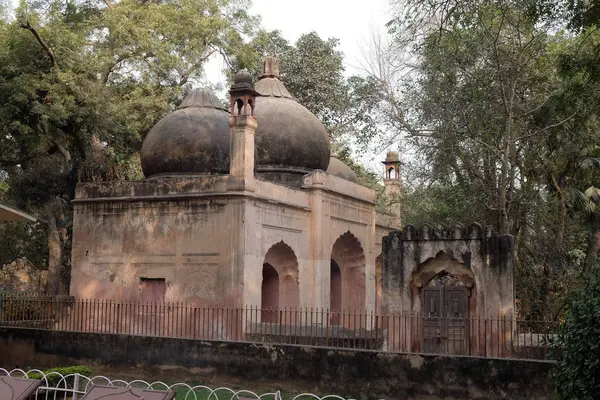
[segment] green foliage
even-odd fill
[[[553,370],[553,376],[560,400],[589,400],[596,399],[600,390],[600,343],[598,339],[600,335],[600,269],[596,268],[594,275],[589,279],[583,290],[576,291],[569,305],[565,318],[558,331],[556,339],[552,343],[552,357],[558,361]]]
[[[27,258],[35,267],[42,268],[47,264],[47,229],[42,223],[29,224],[18,222],[6,222],[0,224],[0,266],[11,263],[18,258]]]
[[[411,179],[405,186],[403,196],[403,222],[418,224],[446,225],[474,221],[495,226],[496,230],[516,236],[516,278],[519,316],[534,318],[556,318],[562,315],[568,294],[581,285],[582,279],[595,266],[600,244],[600,225],[597,190],[600,129],[598,108],[600,73],[597,61],[600,47],[600,33],[594,25],[581,24],[570,33],[567,28],[574,14],[589,6],[586,16],[593,19],[594,2],[505,1],[486,0],[452,1],[396,2],[397,11],[389,26],[395,38],[387,52],[372,62],[385,72],[402,70],[416,64],[419,74],[403,75],[398,82],[388,79],[390,74],[377,75],[391,88],[388,110],[384,115],[386,125],[403,129],[403,144],[416,154],[408,169]]]
[[[77,374],[85,376],[90,378],[92,371],[88,366],[76,365],[78,366],[61,367],[53,368],[48,370],[42,371],[47,378],[49,387],[57,386],[62,378],[68,375],[72,375]],[[32,373],[28,375],[30,379],[43,379],[42,375],[38,373]],[[74,381],[74,377],[71,377],[64,383],[72,386]],[[44,384],[45,387],[45,381]]]
[[[246,13],[250,3],[244,0],[173,1],[143,2],[132,0],[112,1],[58,2],[22,0],[14,14],[0,17],[0,189],[0,200],[48,220],[49,236],[59,250],[49,254],[48,244],[37,227],[1,226],[0,265],[24,254],[38,266],[63,270],[49,276],[57,276],[69,270],[71,217],[75,185],[82,181],[137,179],[141,176],[137,153],[144,137],[154,124],[173,108],[174,103],[190,85],[199,83],[208,57],[222,55],[230,62],[244,59],[254,50],[246,43],[254,37],[258,19]]]

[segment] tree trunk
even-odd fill
[[[48,223],[48,240],[49,256],[47,280],[46,294],[51,295],[58,295],[59,291],[62,260],[62,249],[59,230],[57,226],[56,219],[54,212],[50,212],[47,217]]]
[[[588,245],[585,259],[584,263],[583,272],[586,276],[589,276],[593,270],[597,260],[598,252],[600,249],[600,217],[595,212],[592,216],[593,227],[591,234],[588,240]]]
[[[64,208],[61,200],[57,198],[48,205],[47,219],[48,223],[48,246],[49,250],[48,269],[46,290],[46,294],[51,295],[57,295],[61,294],[61,288],[66,285],[60,283],[64,276],[64,259],[65,245],[67,238],[66,236]]]

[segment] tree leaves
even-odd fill
[[[552,340],[551,354],[557,361],[552,373],[560,400],[594,400],[600,392],[600,346],[598,340],[600,336],[600,269],[596,269],[594,274],[588,281],[584,289],[577,292],[573,295],[564,320],[559,329],[556,338]]]

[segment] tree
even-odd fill
[[[405,221],[438,224],[475,221],[495,225],[500,232],[516,235],[517,289],[524,316],[557,316],[574,272],[596,259],[594,218],[580,204],[586,190],[595,183],[597,168],[585,168],[587,161],[598,158],[597,75],[595,32],[589,29],[577,36],[555,28],[568,25],[565,19],[543,17],[533,12],[540,3],[503,0],[466,1],[397,2],[396,14],[389,25],[392,35],[390,45],[374,40],[368,64],[371,74],[385,89],[385,106],[382,110],[383,121],[391,135],[384,139],[403,141],[417,157],[409,162],[415,169],[404,195]]]
[[[600,336],[600,269],[596,269],[583,289],[575,293],[566,313],[565,320],[560,326],[555,340],[551,341],[552,356],[556,361],[553,371],[553,376],[559,398],[563,400],[589,400],[596,399],[600,390],[600,346],[597,341]]]
[[[136,177],[135,162],[131,162],[144,136],[155,123],[170,110],[186,85],[201,78],[203,64],[214,54],[224,54],[229,59],[244,58],[249,49],[242,37],[252,38],[257,20],[247,14],[248,3],[244,1],[212,0],[201,2],[186,0],[143,2],[131,0],[96,2],[30,2],[23,0],[18,8],[13,23],[3,19],[0,25],[0,149],[0,172],[5,174],[9,189],[7,196],[13,204],[36,214],[42,214],[48,222],[48,293],[67,292],[70,253],[71,207],[75,185],[80,181],[126,179]]]

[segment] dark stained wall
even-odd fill
[[[457,357],[442,357],[394,354],[355,350],[341,350],[304,346],[289,346],[227,342],[208,342],[183,339],[66,332],[26,329],[0,328],[0,367],[43,368],[76,364],[147,367],[176,366],[183,368],[210,368],[214,373],[256,380],[264,379],[293,380],[305,385],[308,391],[318,386],[320,390],[356,398],[414,399],[422,400],[451,399],[498,399],[529,400],[556,399],[549,375],[552,364],[544,362]]]

